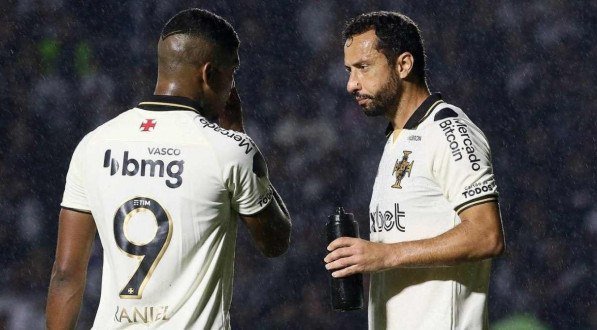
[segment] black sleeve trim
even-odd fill
[[[92,214],[91,211],[87,210],[84,210],[72,208],[61,206],[62,209],[64,209],[76,212],[88,214]]]
[[[459,214],[465,210],[473,206],[483,204],[489,202],[497,202],[498,198],[498,194],[489,194],[491,195],[487,195],[479,197],[463,203],[454,208],[454,209],[458,215]]]

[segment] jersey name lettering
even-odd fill
[[[147,149],[149,154],[152,155],[173,155],[177,156],[181,154],[181,153],[180,149],[172,148],[162,148],[152,147],[148,147]]]
[[[114,320],[120,323],[139,323],[148,324],[156,321],[169,319],[169,315],[167,314],[169,306],[154,306],[136,307],[132,307],[127,308],[123,306],[117,306],[116,311],[114,316]]]

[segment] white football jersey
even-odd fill
[[[273,198],[265,162],[257,147],[247,135],[221,128],[199,114],[199,104],[186,98],[169,96],[153,96],[147,101],[109,121],[84,137],[74,152],[67,176],[62,208],[91,213],[95,221],[104,251],[101,297],[94,325],[97,329],[148,328],[175,329],[226,329],[230,327],[229,321],[237,224],[237,214],[252,215],[266,207]]]
[[[460,109],[442,101],[440,94],[433,94],[415,111],[395,140],[389,135],[377,173],[370,205],[370,240],[374,242],[392,243],[430,238],[437,236],[453,228],[461,222],[458,214],[469,207],[488,202],[497,202],[497,189],[492,169],[489,146],[483,134]],[[487,313],[486,300],[491,264],[489,260],[461,264],[453,267],[401,268],[375,273],[371,275],[369,310],[369,328],[374,329],[487,329]]]

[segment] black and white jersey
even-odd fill
[[[472,206],[488,202],[497,202],[497,190],[492,168],[489,146],[484,135],[459,108],[444,102],[439,94],[433,94],[415,111],[402,130],[389,133],[375,181],[370,206],[370,239],[375,242],[392,243],[430,238],[437,236],[453,228],[460,223],[459,213]],[[478,329],[487,327],[486,299],[491,261],[487,260],[450,267],[418,268],[400,268],[372,274],[371,282],[369,320],[371,329]]]
[[[67,177],[62,207],[92,214],[96,224],[104,251],[101,297],[93,328],[111,328],[216,329],[229,328],[229,310],[231,299],[237,220],[237,214],[252,215],[264,209],[273,198],[265,162],[255,143],[245,134],[221,128],[200,115],[198,104],[186,98],[167,96],[153,96],[93,131],[83,138],[74,152]]]

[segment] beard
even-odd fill
[[[396,110],[400,99],[401,93],[399,82],[399,78],[393,73],[391,73],[389,79],[375,95],[360,94],[356,92],[355,96],[367,98],[372,101],[367,105],[362,107],[364,114],[370,117],[385,115],[390,113]]]

